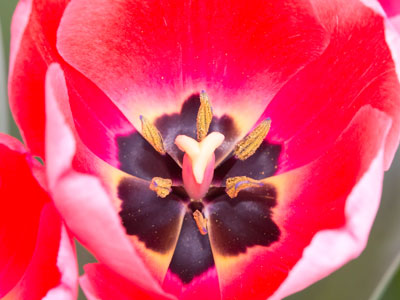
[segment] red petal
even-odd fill
[[[44,191],[32,172],[44,172],[36,167],[33,158],[26,151],[20,142],[11,137],[0,134],[0,196],[2,200],[0,236],[2,246],[0,250],[0,297],[6,296],[1,299],[39,299],[44,297],[49,291],[62,288],[65,299],[75,299],[77,290],[77,268],[74,250],[70,240],[63,237],[65,230],[62,226],[60,217],[51,203],[48,194]]]
[[[71,300],[76,299],[77,293],[77,280],[78,276],[77,265],[72,241],[67,237],[67,241],[63,235],[67,235],[65,229],[62,225],[61,220],[52,203],[44,205],[41,215],[38,236],[36,243],[36,247],[28,267],[24,275],[18,283],[6,296],[3,300],[22,299],[38,299],[53,300],[60,299]]]
[[[153,292],[147,291],[142,289],[135,284],[120,276],[101,264],[89,264],[85,266],[85,275],[81,277],[80,282],[81,286],[89,300],[92,299],[112,299],[119,300],[142,299],[152,299],[156,300],[169,299],[175,299],[174,297],[167,295],[162,296]]]
[[[22,145],[18,145],[14,139],[9,138],[0,134],[0,190],[2,206],[0,210],[0,217],[2,221],[0,228],[0,235],[2,247],[0,247],[0,297],[5,295],[21,278],[29,264],[34,251],[37,237],[41,211],[44,205],[49,199],[47,194],[41,187],[33,175],[31,170],[31,166],[29,162],[31,158],[24,152],[21,153]],[[15,151],[9,148],[7,144],[11,140],[13,144],[11,147],[16,148],[20,148]]]
[[[294,266],[301,261],[303,250],[308,246],[315,235],[322,230],[342,228],[333,237],[323,241],[331,243],[342,243],[340,261],[328,268],[321,268],[313,280],[319,279],[357,255],[365,245],[365,241],[379,202],[381,181],[376,182],[374,193],[368,193],[368,185],[362,184],[354,188],[371,166],[373,160],[383,153],[386,136],[391,123],[386,115],[368,106],[362,108],[329,151],[315,161],[299,169],[266,179],[267,183],[274,185],[277,189],[277,205],[273,210],[272,218],[281,230],[280,240],[269,247],[254,247],[248,250],[246,254],[236,257],[223,256],[213,249],[223,297],[241,299],[265,299],[276,290]],[[354,195],[358,201],[361,194],[368,199],[363,200],[365,210],[358,219],[353,217],[361,207],[350,198]],[[342,239],[344,232],[349,239],[356,232],[355,241],[350,248]],[[297,278],[297,284],[303,287],[310,279],[306,276]],[[313,261],[319,269],[318,263],[326,254],[320,251]],[[375,181],[382,178],[383,169],[379,169],[374,177]],[[212,228],[208,228],[212,242],[213,237]],[[356,221],[360,222],[356,226],[351,223]],[[360,231],[353,230],[358,226]]]
[[[44,157],[44,125],[45,121],[44,108],[44,87],[43,83],[48,64],[54,61],[60,60],[55,48],[56,34],[59,22],[65,7],[69,0],[46,1],[40,0],[27,0],[20,1],[14,15],[11,29],[12,33],[10,60],[9,87],[10,106],[16,121],[21,131],[23,137],[28,147],[32,150],[33,154]]]
[[[176,111],[187,97],[204,89],[209,93],[216,114],[238,113],[239,129],[244,134],[251,126],[280,87],[296,72],[320,53],[326,45],[326,34],[314,18],[312,9],[307,1],[297,0],[267,2],[263,1],[233,1],[229,2],[207,1],[176,1],[172,3],[154,1],[149,5],[140,1],[86,1],[76,0],[69,5],[60,24],[57,47],[65,60],[90,79],[106,93],[137,128],[140,124],[139,119],[140,114],[150,118],[160,114]]]
[[[264,116],[272,118],[272,126],[268,138],[270,142],[283,143],[285,152],[281,155],[280,173],[308,163],[329,149],[339,135],[348,125],[361,106],[368,104],[386,113],[394,119],[386,142],[385,153],[385,168],[389,166],[399,142],[400,120],[400,88],[395,70],[395,66],[389,49],[386,43],[383,18],[378,15],[358,1],[346,1],[345,5],[340,1],[330,1],[314,0],[313,4],[323,24],[331,34],[330,44],[321,56],[298,73],[283,87],[265,111]]]

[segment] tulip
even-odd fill
[[[383,175],[390,165],[399,142],[400,90],[393,52],[398,36],[390,30],[380,12],[357,0],[204,1],[127,1],[85,0],[57,1],[32,0],[19,2],[13,21],[9,86],[12,111],[30,151],[44,158],[54,203],[71,231],[96,257],[100,263],[87,265],[80,283],[89,299],[116,299],[280,299],[310,285],[359,255],[364,248],[379,204]]]

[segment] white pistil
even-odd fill
[[[213,155],[215,150],[221,145],[224,140],[224,135],[218,132],[213,132],[208,135],[200,142],[199,142],[192,138],[184,135],[180,135],[176,137],[175,142],[179,149],[186,153],[189,157],[191,161],[193,170],[193,174],[197,183],[200,184],[203,182],[205,170]]]

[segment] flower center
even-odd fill
[[[184,153],[182,165],[182,177],[184,189],[190,198],[190,202],[199,204],[203,207],[203,199],[209,191],[213,180],[215,165],[215,150],[225,141],[225,136],[219,132],[214,132],[208,133],[213,117],[212,108],[208,97],[205,91],[200,92],[200,106],[197,113],[196,123],[197,135],[197,140],[187,135],[177,135],[174,141],[176,146]],[[244,138],[238,143],[232,153],[235,159],[242,161],[246,160],[254,154],[263,142],[269,130],[271,121],[269,118],[263,121]],[[239,191],[263,186],[263,182],[244,176],[228,177],[221,187],[225,189],[226,194],[231,198],[237,198]],[[150,122],[143,116],[141,116],[142,128],[142,136],[152,145],[153,149],[163,156],[168,155],[164,147],[163,137],[155,125]],[[151,181],[149,188],[156,192],[157,196],[161,198],[166,198],[173,190],[173,181],[168,178],[154,177]],[[201,234],[207,234],[207,221],[202,212],[202,208],[193,210],[193,218]]]

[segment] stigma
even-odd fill
[[[182,173],[183,181],[185,189],[189,196],[194,200],[201,200],[207,192],[211,183],[213,177],[215,164],[215,157],[214,152],[223,142],[225,138],[224,135],[218,132],[212,132],[199,142],[192,138],[184,135],[178,135],[175,140],[177,147],[185,153],[183,158]]]

